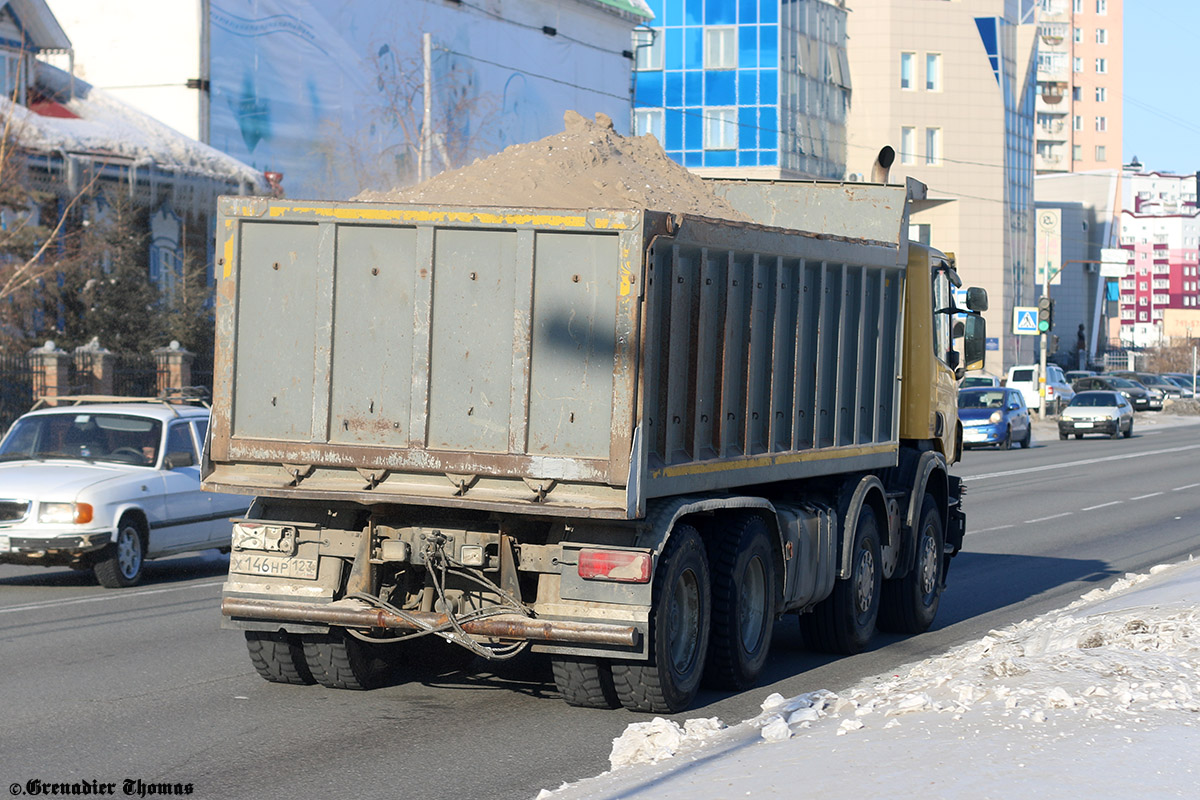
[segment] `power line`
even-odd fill
[[[509,70],[580,90],[613,98],[623,101],[629,101],[628,95],[620,95],[573,83],[546,75],[529,71],[510,65],[504,64],[466,53],[452,50],[443,46],[438,46],[436,50],[500,68]]]

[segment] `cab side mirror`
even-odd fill
[[[988,298],[986,289],[979,287],[968,287],[966,295],[966,300],[967,308],[972,311],[981,312],[988,310]]]
[[[967,370],[983,368],[986,345],[986,322],[981,316],[969,315],[964,318],[964,339],[963,346],[965,366]]]

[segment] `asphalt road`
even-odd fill
[[[575,709],[558,702],[545,660],[528,656],[496,669],[477,662],[471,670],[361,693],[268,684],[253,673],[240,632],[221,630],[218,603],[227,558],[214,554],[151,563],[143,587],[106,591],[72,570],[0,567],[0,787],[29,781],[114,783],[119,797],[125,780],[192,784],[194,797],[390,798],[486,798],[531,800],[538,791],[606,770],[611,740],[640,715]],[[956,471],[969,480],[967,548],[954,561],[935,630],[918,637],[878,636],[872,651],[850,658],[830,658],[805,651],[792,618],[780,621],[764,685],[739,695],[704,693],[686,717],[717,716],[730,723],[753,715],[769,691],[792,695],[821,688],[837,690],[874,675],[887,673],[1002,626],[1066,604],[1092,587],[1200,552],[1200,425],[1148,425],[1140,416],[1134,439],[1058,441],[1050,426],[1035,428],[1035,446],[1027,451],[970,451]]]

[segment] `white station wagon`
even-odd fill
[[[246,497],[201,492],[200,455],[209,420],[208,408],[169,402],[144,401],[140,402],[95,402],[34,410],[19,418],[0,443],[0,563],[90,568],[104,587],[126,587],[141,580],[144,560],[215,548],[229,550],[232,531],[230,517],[243,515],[249,503]]]

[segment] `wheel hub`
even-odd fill
[[[680,673],[686,672],[696,656],[696,647],[699,635],[700,595],[697,577],[690,571],[681,576],[674,589],[672,601],[667,617],[667,637],[670,659],[675,670]]]
[[[747,566],[742,577],[739,594],[739,627],[741,634],[742,645],[747,652],[754,652],[759,647],[766,621],[766,592],[765,569],[760,558],[755,557]]]
[[[875,559],[871,551],[863,548],[859,553],[855,575],[855,589],[856,603],[859,613],[865,613],[870,609],[874,596]]]

